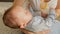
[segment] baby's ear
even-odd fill
[[[52,0],[44,0],[44,2],[48,2]]]

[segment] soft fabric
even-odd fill
[[[40,3],[42,3],[40,0],[28,0],[31,2],[33,9],[38,10],[39,9],[40,11],[39,7],[40,9]],[[52,0],[48,2],[48,6],[54,8],[56,8],[58,0]],[[45,3],[43,3],[43,4],[44,4]]]
[[[32,32],[39,32],[39,31],[43,31],[44,30],[50,29],[51,26],[52,26],[52,23],[55,23],[55,11],[54,10],[50,11],[49,16],[46,19],[42,18],[41,16],[37,15],[33,17],[32,21],[27,26],[25,29],[29,30],[29,31],[32,31]],[[52,13],[51,12],[52,12]]]
[[[33,32],[37,32],[49,29],[49,28],[45,23],[44,19],[43,18],[39,16],[34,16],[36,17],[33,17],[32,21],[29,23],[25,29]]]
[[[26,27],[25,29],[33,32],[39,32],[39,31],[47,30],[47,29],[50,29],[51,26],[52,26],[52,23],[55,23],[55,16],[56,16],[55,10],[54,9],[51,9],[51,10],[49,9],[50,7],[55,8],[56,7],[56,3],[50,3],[50,2],[52,2],[52,0],[48,3],[49,6],[49,8],[47,9],[49,13],[49,16],[45,19],[41,17],[39,14],[39,12],[42,12],[40,11],[40,5],[39,4],[40,4],[40,1],[37,0],[30,0],[31,3],[33,3],[32,6],[30,7],[30,10],[33,15],[33,18],[31,21]],[[53,0],[54,2],[57,2],[57,1]],[[54,5],[51,5],[51,4],[54,4]],[[36,3],[38,4],[36,5]],[[54,7],[52,7],[52,6],[54,6]],[[38,12],[37,14],[36,12]],[[34,2],[37,1],[37,2]],[[50,3],[50,6],[49,3]],[[34,11],[37,10],[37,11]]]

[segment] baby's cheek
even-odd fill
[[[16,19],[15,18],[16,22],[17,22],[21,24],[24,23],[28,23],[32,18],[32,17],[31,13],[27,11],[27,13],[23,12],[21,12],[17,14],[16,15],[15,17]]]
[[[27,23],[32,19],[32,15],[28,10],[26,13],[25,19]]]

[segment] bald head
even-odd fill
[[[4,13],[3,18],[3,23],[7,26],[11,28],[18,28],[17,24],[15,23],[14,22],[11,17],[8,16],[12,16],[10,13],[10,9],[11,11],[12,7],[10,8]]]
[[[18,7],[11,8],[6,11],[3,17],[3,21],[5,25],[10,27],[13,28],[23,27],[25,25],[32,19],[32,14],[28,11],[30,10],[23,9],[23,8],[18,6]]]

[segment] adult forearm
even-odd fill
[[[13,5],[16,6],[22,6],[26,0],[14,0]]]

